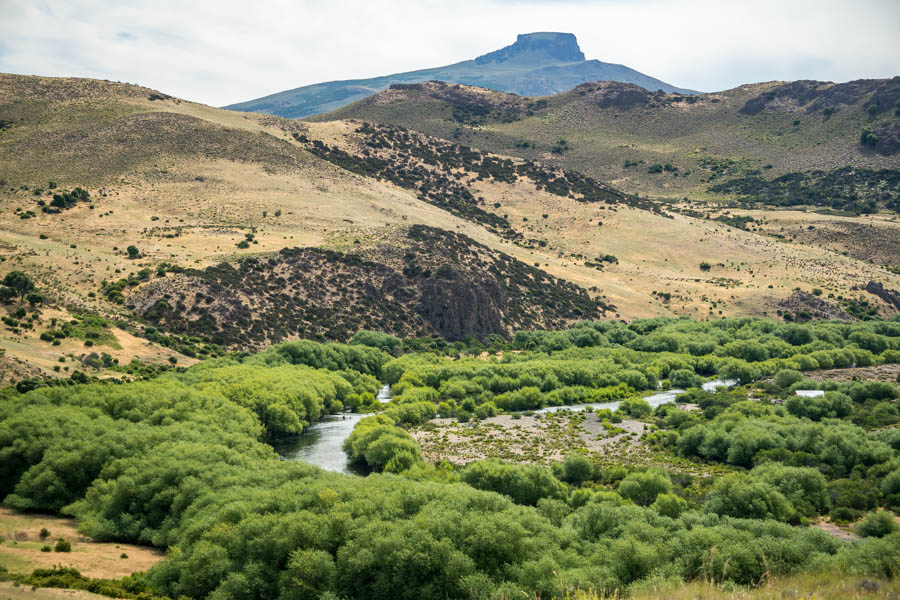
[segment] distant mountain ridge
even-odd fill
[[[539,32],[519,35],[513,44],[470,60],[446,66],[372,78],[320,83],[281,92],[253,100],[223,107],[232,110],[267,113],[290,118],[298,118],[335,110],[396,84],[420,83],[433,80],[470,85],[526,96],[547,96],[567,91],[582,83],[592,81],[613,81],[636,84],[650,91],[662,90],[670,93],[693,94],[698,92],[676,87],[625,66],[586,59],[572,33]]]

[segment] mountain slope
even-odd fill
[[[296,139],[308,126],[273,116],[232,112],[191,103],[143,87],[101,81],[0,75],[0,278],[17,269],[31,277],[44,301],[33,308],[15,298],[0,307],[5,326],[0,331],[0,372],[13,378],[71,372],[69,362],[91,373],[135,359],[164,364],[190,364],[192,355],[207,356],[211,336],[183,327],[186,336],[165,335],[178,328],[170,317],[159,332],[125,304],[144,289],[162,285],[177,296],[192,288],[184,272],[204,272],[223,263],[239,264],[250,256],[265,263],[286,256],[278,251],[300,245],[302,255],[325,257],[319,271],[326,281],[360,258],[359,248],[387,243],[402,256],[415,242],[397,229],[426,225],[436,231],[465,236],[464,248],[487,248],[502,271],[534,272],[526,277],[540,286],[511,288],[492,271],[463,270],[454,282],[468,302],[485,305],[484,318],[468,320],[455,311],[456,326],[418,316],[417,302],[436,307],[443,288],[435,283],[431,292],[398,297],[393,312],[414,318],[412,331],[459,337],[483,331],[505,333],[515,324],[549,326],[597,314],[598,303],[576,285],[555,279],[507,254],[518,249],[463,214],[456,216],[444,207],[422,201],[405,187],[350,172],[315,155]],[[312,335],[324,330],[316,324],[342,322],[344,313],[323,297],[303,303],[310,316],[305,332]],[[360,293],[382,299],[405,268],[379,257],[380,271],[393,275],[371,279]],[[278,317],[280,307],[232,303],[230,307],[262,323]],[[341,331],[353,333],[355,326],[379,326],[382,304],[368,304],[356,324],[343,322]],[[217,336],[221,342],[269,343],[296,330],[257,335],[250,329],[247,336]],[[426,261],[434,273],[445,262],[453,245],[435,245]],[[265,295],[250,279],[227,300]],[[73,332],[59,339],[60,323],[81,322],[98,324],[85,339],[85,325],[72,325]],[[580,310],[556,295],[563,290]],[[543,308],[547,299],[558,301],[559,308]],[[354,281],[366,281],[365,270],[354,274]],[[343,262],[330,259],[336,253],[350,258]]]
[[[471,85],[528,96],[545,96],[566,91],[585,81],[611,80],[635,84],[647,89],[690,94],[697,92],[676,87],[622,65],[606,63],[596,60],[586,60],[573,34],[545,32],[519,35],[514,44],[471,60],[436,68],[426,69],[374,78],[320,83],[281,92],[250,101],[228,105],[225,109],[266,113],[292,118],[308,116],[334,110],[396,84],[411,84],[434,80]]]
[[[710,186],[735,177],[755,177],[768,180],[784,175],[819,170],[828,172],[850,166],[875,170],[898,169],[898,156],[892,148],[900,145],[900,118],[896,104],[900,99],[900,76],[887,80],[864,80],[842,84],[808,82],[751,84],[722,92],[689,96],[649,92],[637,86],[613,82],[585,83],[565,93],[537,100],[479,88],[435,82],[394,87],[333,112],[305,119],[318,122],[353,119],[399,126],[494,152],[558,165],[613,184],[624,191],[671,198],[721,198]],[[871,131],[876,140],[871,146],[861,143],[862,131]]]
[[[603,315],[626,319],[664,314],[707,317],[809,312],[804,303],[779,306],[798,289],[823,289],[821,301],[852,313],[895,310],[869,289],[900,290],[893,241],[900,238],[900,224],[883,217],[854,219],[815,213],[723,210],[696,203],[671,203],[623,193],[616,186],[565,165],[570,151],[525,159],[523,147],[499,154],[463,142],[467,134],[531,120],[546,109],[520,97],[463,86],[428,84],[438,96],[466,100],[456,104],[460,119],[445,140],[395,126],[345,121],[305,122],[201,106],[141,87],[100,81],[0,75],[0,278],[17,269],[31,276],[44,300],[33,308],[15,297],[0,306],[0,373],[65,375],[75,369],[102,374],[112,360],[186,364],[216,352],[211,343],[260,346],[285,336],[309,335],[342,339],[359,327],[450,337],[508,332],[510,327],[545,327]],[[627,97],[596,92],[590,98],[615,104]],[[409,231],[434,231],[427,243],[411,238]],[[407,99],[409,90],[391,90]]]

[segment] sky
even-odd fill
[[[712,92],[758,81],[812,79],[833,81],[900,76],[900,0],[629,0],[215,0],[59,0],[0,0],[0,72],[49,76],[77,76],[135,83],[186,99],[221,106],[309,84],[340,79],[364,78],[456,63],[511,44],[519,33],[554,31],[575,33],[586,58],[623,64],[676,86]]]

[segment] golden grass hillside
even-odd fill
[[[855,82],[840,85],[821,83],[807,94],[818,94],[833,109],[827,113],[813,102],[802,105],[796,99],[780,95],[786,86],[817,82],[769,82],[745,85],[729,90],[692,96],[652,93],[633,85],[610,82],[584,83],[570,91],[544,98],[528,98],[467,86],[430,82],[386,90],[332,112],[304,119],[317,122],[352,119],[396,125],[503,154],[548,161],[613,183],[625,191],[671,199],[712,197],[707,191],[709,182],[725,170],[737,173],[761,169],[767,177],[814,169],[834,169],[849,165],[874,169],[897,168],[898,158],[871,151],[859,145],[861,129],[895,122],[894,104],[900,94],[900,77],[854,86]],[[773,101],[757,114],[741,113],[749,101],[773,93]],[[671,164],[677,171],[647,172],[652,164]],[[873,117],[866,110],[873,101],[885,104]]]
[[[474,194],[484,198],[483,207],[506,218],[523,239],[538,241],[525,247],[493,236],[476,227],[467,227],[466,234],[487,245],[498,245],[503,251],[589,289],[617,307],[620,317],[633,318],[664,314],[687,315],[698,318],[741,315],[776,315],[777,305],[798,287],[808,292],[819,287],[826,296],[857,296],[868,281],[877,280],[894,289],[900,286],[900,277],[884,268],[885,263],[858,252],[844,254],[850,244],[860,245],[858,237],[826,245],[803,236],[792,242],[781,227],[798,235],[810,232],[810,225],[824,232],[836,222],[836,217],[799,211],[736,211],[767,223],[754,232],[732,227],[719,221],[695,218],[672,211],[668,216],[623,205],[579,202],[538,189],[527,177],[512,184],[483,180],[459,170],[446,173],[469,181]],[[371,152],[388,159],[391,150],[371,150],[357,122],[336,121],[308,124],[308,135],[358,155]],[[866,236],[881,235],[886,241],[900,236],[900,224],[888,217],[873,216],[851,221],[866,228]],[[618,260],[612,263],[599,260],[609,253]],[[877,298],[867,299],[889,311]],[[703,261],[712,265],[708,272],[701,269]]]
[[[759,231],[749,231],[665,209],[660,213],[617,204],[589,203],[543,191],[526,178],[511,183],[459,171],[443,173],[480,198],[479,209],[505,219],[526,244],[491,232],[484,226],[417,198],[417,193],[385,181],[352,173],[313,155],[299,137],[322,141],[361,157],[366,150],[356,122],[301,123],[271,116],[227,111],[181,100],[147,88],[105,81],[0,75],[0,276],[17,269],[32,276],[46,301],[31,329],[0,328],[0,372],[6,382],[38,374],[63,376],[82,366],[84,354],[107,352],[122,365],[135,358],[148,363],[190,365],[190,357],[142,337],[143,325],[127,308],[104,297],[101,284],[144,273],[152,281],[161,267],[202,268],[290,247],[320,247],[378,257],[380,246],[397,242],[400,230],[418,223],[452,231],[579,285],[604,302],[615,305],[617,316],[626,319],[664,314],[704,317],[774,314],[796,288],[844,297],[864,296],[885,314],[888,305],[858,289],[872,279],[900,290],[900,277],[884,268],[884,255],[872,256],[857,239],[826,243],[809,233],[808,224],[835,220],[800,212],[748,212],[767,224]],[[80,314],[106,317],[115,344],[85,347],[83,339],[68,339],[56,347],[40,339],[41,333]],[[91,197],[55,214],[42,212],[55,193],[81,186]],[[480,133],[546,122],[556,117],[536,114],[520,121],[480,125],[471,129]],[[886,239],[896,239],[897,223],[879,215],[860,221]],[[615,157],[597,150],[592,164],[605,165]],[[596,146],[620,147],[605,136],[598,136]],[[689,109],[667,107],[663,110],[720,110],[700,104]],[[470,138],[492,147],[489,136]],[[562,156],[576,156],[579,146],[572,137],[572,152]],[[779,238],[781,226],[797,235]],[[129,245],[137,248],[136,258],[128,255]],[[389,161],[389,150],[374,153]],[[565,162],[550,156],[551,167]],[[598,260],[610,254],[614,262]]]

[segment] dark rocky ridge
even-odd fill
[[[396,245],[384,245],[364,256],[313,248],[287,248],[272,256],[251,258],[201,270],[191,270],[145,285],[129,299],[129,307],[166,331],[198,335],[227,347],[258,348],[284,339],[301,338],[344,341],[361,329],[377,330],[404,336],[438,335],[454,341],[470,335],[483,339],[492,333],[507,336],[516,329],[561,327],[576,320],[597,318],[612,308],[590,298],[585,290],[454,232],[418,225],[410,227]]]
[[[850,321],[854,318],[839,306],[807,292],[796,290],[789,297],[779,302],[777,306],[784,311],[785,315],[791,314],[795,320],[802,321],[813,319],[832,319],[846,321]]]
[[[739,112],[746,115],[754,115],[766,110],[801,110],[808,114],[819,112],[829,109],[837,111],[865,100],[867,105],[875,105],[877,114],[894,109],[897,101],[900,97],[900,75],[891,79],[873,80],[857,80],[838,84],[807,80],[800,80],[784,84],[748,100]]]
[[[576,87],[572,92],[582,96],[587,96],[599,108],[608,108],[612,107],[626,109],[636,105],[649,103],[654,96],[644,88],[633,84],[614,82],[588,82]]]
[[[876,139],[876,141],[873,147],[876,152],[885,156],[889,156],[900,153],[900,124],[896,120],[893,122],[882,123],[873,127],[872,131]]]

